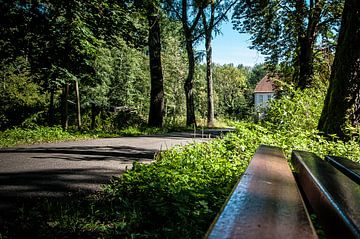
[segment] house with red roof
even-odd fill
[[[277,78],[278,77],[269,76],[271,75],[267,74],[260,81],[256,86],[254,92],[255,106],[256,112],[260,109],[266,108],[270,99],[274,98],[275,94],[275,85],[273,79]]]

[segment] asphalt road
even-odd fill
[[[224,132],[229,130],[214,130],[202,132],[195,134],[190,132],[182,133],[171,133],[162,135],[135,137],[108,138],[91,140],[56,143],[52,143],[12,148],[0,149],[0,212],[11,208],[14,199],[25,198],[52,197],[61,197],[71,192],[79,192],[96,191],[100,189],[100,185],[108,182],[114,176],[118,176],[127,169],[132,167],[133,162],[149,163],[152,162],[156,153],[176,145],[183,145],[194,142],[203,142]]]

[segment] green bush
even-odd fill
[[[196,144],[181,148],[175,148],[159,155],[156,162],[149,165],[135,164],[132,170],[125,173],[122,177],[105,188],[105,192],[112,203],[117,202],[116,205],[128,205],[120,211],[136,212],[140,215],[127,230],[135,227],[137,231],[129,231],[128,236],[137,233],[155,238],[201,238],[227,197],[235,183],[246,167],[248,161],[240,159],[237,147],[233,147],[231,140],[215,140],[210,143]]]
[[[131,126],[132,127],[137,127],[142,126],[146,123],[145,122],[138,113],[134,110],[127,108],[123,108],[125,109],[122,109],[116,113],[113,120],[114,124],[117,129],[123,129]]]
[[[298,90],[294,90],[290,85],[284,85],[287,89],[279,99],[273,100],[270,102],[270,106],[266,113],[265,121],[271,128],[276,129],[286,129],[290,130],[297,129],[302,129],[309,130],[316,129],[320,117],[323,104],[325,97],[326,90],[324,86],[317,88],[306,89],[302,91]]]

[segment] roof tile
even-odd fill
[[[275,90],[275,86],[274,81],[270,78],[275,78],[273,77],[272,77],[268,74],[266,74],[263,79],[259,82],[258,83],[255,88],[254,93],[263,93],[274,92]]]

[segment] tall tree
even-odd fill
[[[186,125],[196,125],[195,110],[193,89],[194,81],[195,63],[194,44],[196,40],[200,37],[199,33],[198,24],[201,17],[201,13],[203,8],[207,6],[209,1],[177,0],[166,0],[166,6],[171,16],[178,20],[182,22],[182,29],[187,53],[188,63],[188,73],[184,85],[185,94],[186,98]]]
[[[146,4],[147,6],[147,16],[149,27],[148,43],[149,49],[150,72],[151,78],[151,90],[150,107],[148,123],[149,126],[161,127],[163,125],[164,107],[164,95],[163,76],[161,60],[161,43],[160,34],[161,36],[160,27],[160,13],[159,9],[161,5],[155,1],[150,1]]]
[[[203,28],[205,39],[206,63],[206,71],[207,93],[207,100],[208,104],[207,117],[207,127],[214,127],[215,124],[214,113],[213,84],[212,73],[212,41],[213,33],[215,29],[223,20],[227,20],[227,14],[228,12],[236,2],[236,0],[231,1],[223,0],[219,0],[217,1],[211,1],[209,5],[205,8],[203,8],[201,13],[202,17]]]
[[[334,28],[339,24],[343,0],[289,0],[291,1],[275,0],[264,1],[260,0],[239,1],[236,7],[233,16],[233,22],[236,29],[240,32],[246,32],[251,34],[252,48],[259,50],[262,54],[267,55],[267,62],[274,64],[285,61],[293,63],[295,69],[293,78],[299,88],[303,89],[311,86],[313,82],[314,71],[313,66],[315,48],[319,36],[327,40]],[[330,41],[322,41],[328,44]]]
[[[360,40],[360,1],[356,0],[346,0],[342,18],[339,38],[331,74],[329,86],[318,128],[326,134],[335,134],[344,140],[346,137],[346,128],[347,124],[354,126],[360,126]]]

